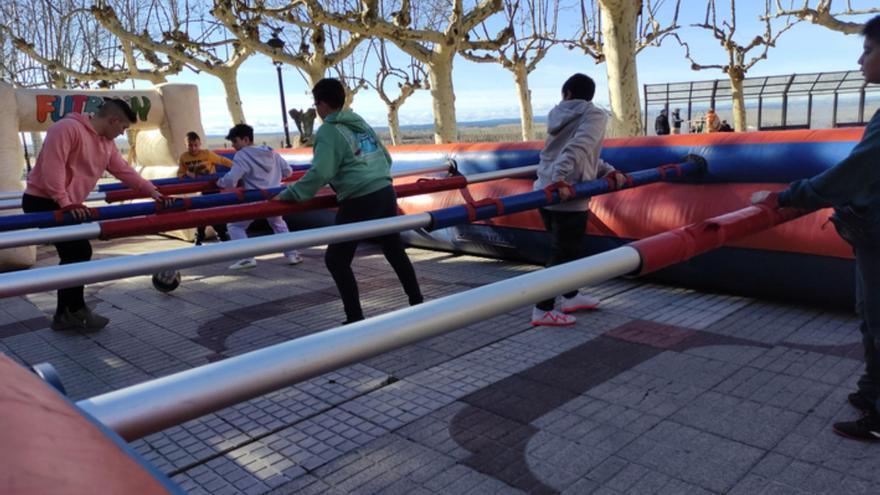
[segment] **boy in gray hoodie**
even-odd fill
[[[288,163],[270,148],[263,146],[253,146],[253,128],[245,124],[236,124],[226,136],[236,150],[231,169],[222,177],[217,180],[217,186],[222,189],[236,188],[240,181],[245,189],[267,189],[281,186],[282,179],[293,173]],[[253,220],[228,223],[228,232],[231,240],[247,239],[246,230]],[[282,216],[267,217],[268,222],[274,233],[288,233],[288,228]],[[255,267],[257,263],[255,258],[245,258],[228,267],[232,270],[241,270]],[[298,251],[291,250],[283,252],[289,265],[300,264],[303,260]]]
[[[583,74],[574,74],[563,84],[562,91],[563,101],[551,110],[548,117],[548,136],[541,154],[537,174],[533,189],[540,190],[552,184],[562,182],[569,185],[602,177],[616,170],[599,158],[607,121],[606,113],[591,103],[595,90],[595,81]],[[587,225],[589,198],[567,201],[570,197],[569,191],[564,188],[558,190],[563,203],[541,208],[540,213],[544,224],[551,237],[551,254],[546,266],[550,267],[577,259],[581,256],[582,240]],[[562,295],[560,309],[555,309],[556,297],[542,301],[533,308],[531,324],[535,326],[565,326],[575,324],[576,318],[566,313],[597,308],[599,300],[576,290]]]

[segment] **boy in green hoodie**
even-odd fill
[[[397,205],[390,172],[392,158],[372,128],[357,114],[344,108],[345,89],[337,79],[325,78],[316,83],[312,91],[317,112],[323,121],[315,136],[312,165],[305,175],[276,196],[277,200],[302,202],[310,199],[327,183],[335,190],[339,206],[335,221],[336,225],[397,216]],[[324,260],[336,284],[343,302],[346,315],[345,324],[364,319],[359,299],[358,287],[351,266],[359,240],[328,245]],[[395,233],[370,239],[380,244],[384,255],[395,271],[409,299],[410,306],[421,303],[423,299],[415,273],[399,235]]]

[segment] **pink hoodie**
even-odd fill
[[[90,117],[77,113],[70,113],[49,128],[35,165],[28,177],[25,193],[35,196],[52,199],[63,208],[69,205],[83,203],[103,173],[107,171],[131,188],[147,193],[152,193],[156,188],[153,184],[140,176],[121,156],[113,140],[108,139],[97,134],[90,124]]]

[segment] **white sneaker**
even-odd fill
[[[288,265],[296,265],[301,263],[305,260],[304,259],[298,252],[294,252],[296,253],[286,255],[286,260]]]
[[[576,318],[572,316],[564,314],[554,309],[555,310],[546,311],[533,307],[531,326],[569,326],[576,323]]]
[[[570,313],[578,311],[595,309],[599,306],[600,300],[597,298],[584,294],[579,293],[575,297],[569,298],[562,296],[560,308],[563,313]]]
[[[257,261],[253,258],[246,258],[248,259],[243,259],[233,264],[228,267],[229,270],[240,270],[249,269],[253,268],[257,266]]]

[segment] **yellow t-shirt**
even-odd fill
[[[182,178],[189,174],[196,176],[210,175],[216,173],[216,164],[232,167],[232,161],[215,153],[208,150],[203,149],[194,155],[187,151],[180,156],[179,161],[178,178]]]

